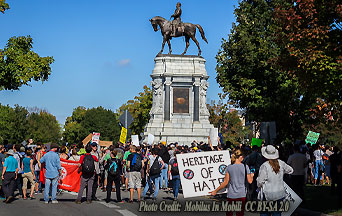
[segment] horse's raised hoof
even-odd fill
[[[169,51],[168,55],[171,55],[172,51]]]
[[[180,55],[185,55],[185,52],[184,52]]]
[[[201,52],[200,53],[199,51],[198,56],[201,56]]]

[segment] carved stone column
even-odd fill
[[[164,120],[169,121],[170,119],[170,89],[171,81],[171,77],[165,77],[165,83],[164,81],[165,90],[165,94],[164,111]]]
[[[194,106],[193,121],[199,121],[199,91],[200,81],[200,77],[196,77],[194,78],[195,80],[193,84],[194,94]]]

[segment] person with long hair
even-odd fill
[[[245,179],[250,184],[253,182],[254,173],[251,173],[248,165],[244,165],[242,162],[245,157],[240,149],[236,149],[233,153],[231,157],[231,164],[227,167],[224,180],[218,188],[210,193],[212,195],[216,195],[218,191],[224,189],[228,185],[227,199],[229,203],[238,201],[242,202],[242,207],[240,212],[236,212],[237,216],[244,216],[244,207],[246,200],[246,196],[247,188],[246,190]],[[233,212],[227,212],[226,215],[229,216],[233,215]]]
[[[286,195],[285,188],[283,178],[284,174],[289,174],[293,173],[293,168],[285,163],[285,162],[279,159],[279,152],[275,147],[271,145],[263,146],[261,150],[263,156],[268,160],[262,164],[259,171],[259,175],[257,179],[257,185],[260,189],[258,197],[260,200],[275,201],[280,201],[284,199]],[[282,214],[279,212],[261,212],[261,216],[279,216]]]

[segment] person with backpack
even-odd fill
[[[89,205],[92,201],[91,197],[95,175],[95,162],[98,162],[98,158],[96,156],[92,155],[91,154],[92,148],[89,143],[85,148],[86,152],[86,154],[82,155],[79,162],[79,166],[81,171],[82,171],[80,188],[78,194],[78,196],[76,200],[76,204],[81,204],[81,200],[82,198],[83,192],[87,184],[88,191],[87,192],[87,202]]]
[[[130,198],[129,202],[133,204],[133,193],[135,188],[137,189],[138,197],[138,201],[140,201],[141,193],[141,181],[142,179],[140,170],[141,171],[143,164],[143,162],[140,154],[137,153],[137,147],[131,144],[130,149],[131,154],[127,157],[127,164],[126,168],[128,173],[128,185],[130,192]]]
[[[158,154],[159,149],[155,147],[155,148],[152,149],[152,156],[151,154],[148,158],[147,175],[147,183],[144,189],[143,194],[143,198],[146,199],[146,194],[149,189],[152,189],[152,183],[154,183],[155,188],[154,190],[153,201],[156,201],[159,190],[159,186],[161,174],[162,169],[164,168],[165,164],[162,159]]]
[[[163,141],[159,144],[159,150],[158,154],[161,158],[165,164],[165,165],[161,172],[160,179],[160,189],[164,189],[164,190],[168,189],[168,168],[169,168],[167,163],[168,163],[170,159],[170,154],[169,156],[168,150],[165,145],[167,144],[165,143],[167,142]],[[164,182],[164,188],[163,185],[163,180]]]
[[[233,153],[231,157],[231,164],[227,166],[225,174],[224,182],[222,182],[218,188],[210,193],[213,196],[217,194],[220,190],[225,188],[228,185],[227,199],[229,203],[238,201],[242,202],[242,208],[240,212],[236,212],[236,216],[243,216],[245,207],[247,188],[247,183],[251,184],[253,180],[254,174],[250,172],[248,165],[244,165],[242,162],[244,158],[242,151],[240,149],[236,149]],[[232,211],[226,213],[227,216],[232,216],[233,212]]]
[[[178,199],[178,195],[180,184],[180,178],[178,164],[177,159],[177,155],[180,152],[174,151],[174,157],[171,158],[169,162],[168,177],[169,180],[171,180],[170,175],[172,176],[172,186],[173,190],[174,200],[176,200]]]
[[[122,201],[120,192],[120,188],[121,184],[120,185],[120,180],[122,173],[122,164],[121,160],[117,157],[117,150],[114,150],[110,152],[110,158],[106,160],[105,171],[106,169],[108,174],[107,177],[107,186],[106,190],[107,192],[106,203],[109,203],[111,199],[111,195],[113,183],[114,181],[116,189],[117,202],[123,203],[125,201]]]

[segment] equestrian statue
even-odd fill
[[[184,36],[186,43],[186,47],[182,55],[186,54],[189,44],[190,38],[195,42],[198,48],[198,56],[202,55],[201,54],[201,50],[198,42],[195,36],[196,32],[196,27],[198,28],[201,34],[202,39],[207,43],[208,43],[202,28],[199,24],[185,23],[181,22],[181,13],[182,15],[181,7],[181,3],[177,2],[175,13],[170,17],[174,19],[171,21],[169,21],[164,18],[159,16],[153,17],[150,21],[155,32],[159,31],[158,27],[160,28],[163,38],[162,48],[158,55],[163,53],[165,42],[167,42],[169,47],[169,54],[173,53],[172,52],[170,40],[174,37],[180,37]]]

